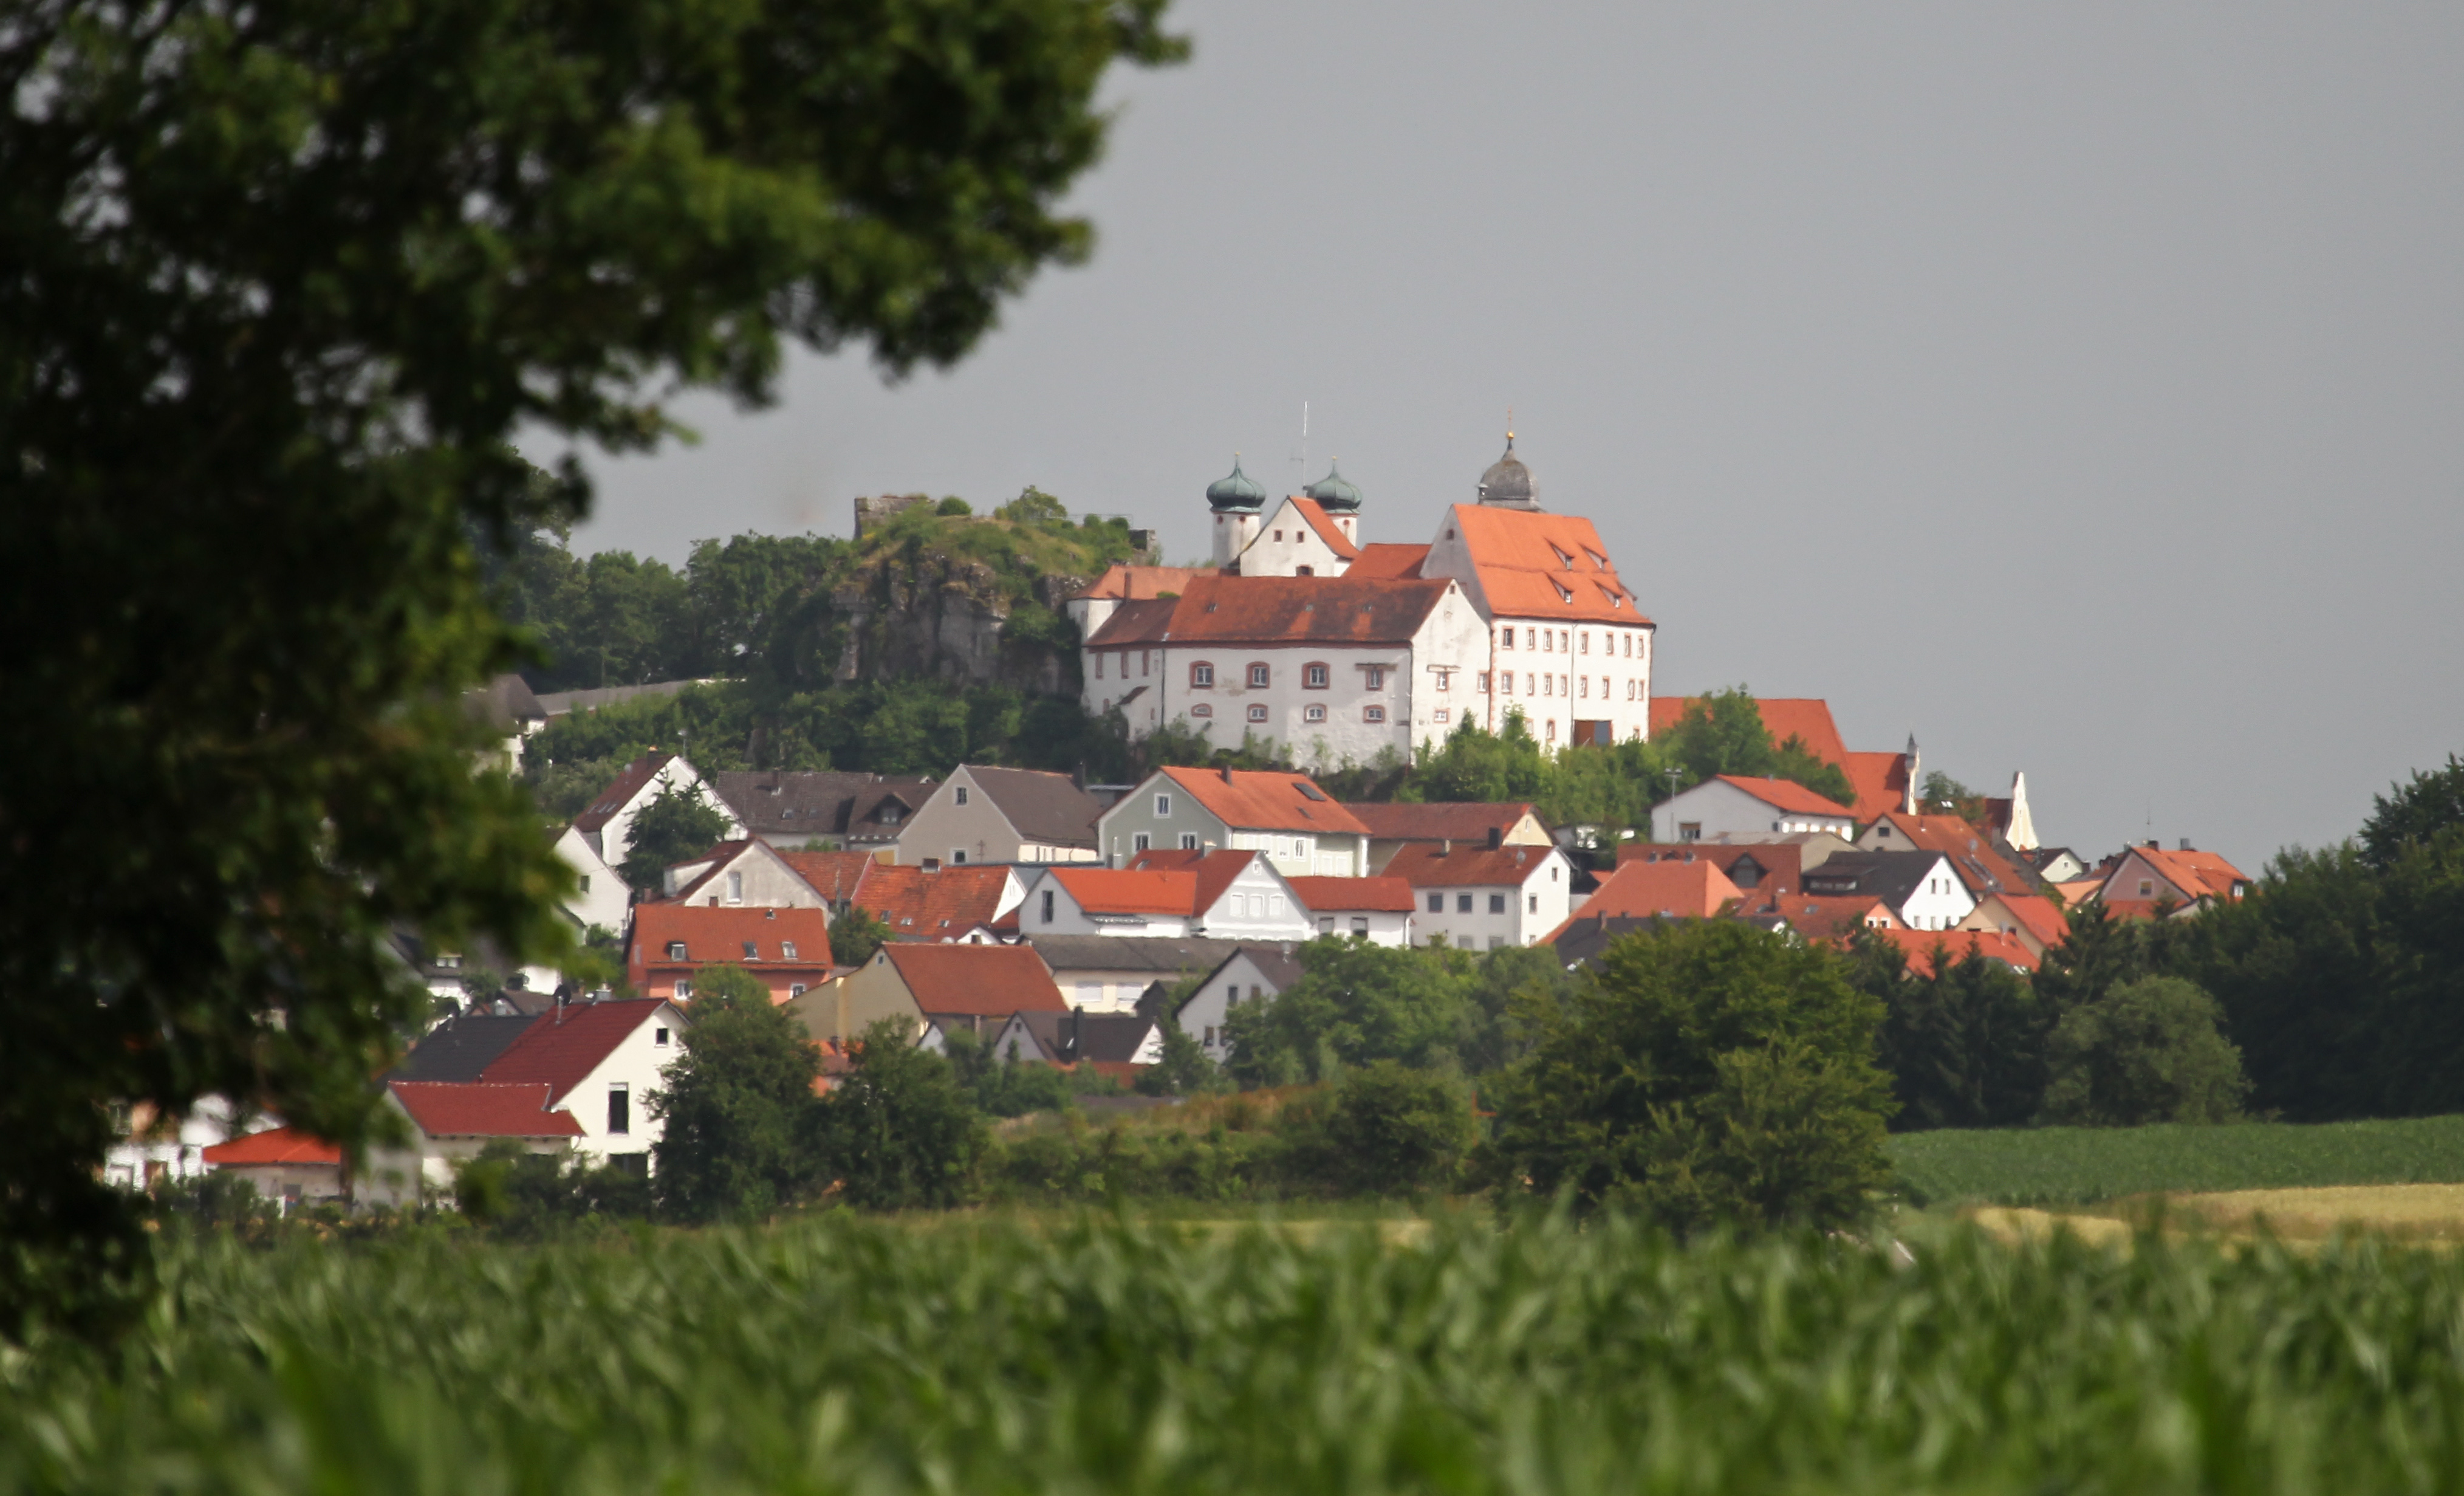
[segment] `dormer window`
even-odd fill
[[[686,941],[671,941],[667,944],[667,959],[681,961],[688,959]]]
[[[743,958],[748,961],[759,959],[757,943],[753,941],[745,941],[741,943]]]
[[[1551,541],[1549,546],[1560,562],[1563,569],[1573,570],[1574,562],[1573,556]]]
[[[1570,605],[1573,602],[1573,595],[1571,589],[1558,583],[1552,578],[1551,584],[1559,595],[1562,603]]]
[[[796,946],[793,941],[784,941],[781,946],[782,959],[793,961],[798,959]]]
[[[1585,553],[1596,570],[1605,571],[1609,569],[1609,564],[1605,557],[1586,547]]]

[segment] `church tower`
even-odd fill
[[[1304,495],[1315,502],[1347,539],[1356,546],[1360,543],[1357,526],[1363,496],[1360,490],[1339,473],[1339,459],[1331,466],[1328,476],[1304,488]]]
[[[1265,492],[1263,486],[1243,473],[1236,452],[1234,469],[1228,475],[1209,485],[1206,495],[1213,519],[1212,559],[1217,568],[1230,568],[1258,535]]]
[[[1486,506],[1530,512],[1539,510],[1535,483],[1529,469],[1514,453],[1514,434],[1508,429],[1505,453],[1484,473],[1478,490],[1480,503]]]

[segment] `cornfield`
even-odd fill
[[[1375,1224],[1170,1228],[1091,1217],[1075,1222],[826,1219],[762,1231],[672,1234],[523,1249],[432,1238],[253,1250],[212,1241],[178,1252],[148,1321],[109,1353],[53,1343],[0,1353],[0,1489],[108,1493],[304,1491],[472,1496],[524,1492],[1862,1492],[2464,1491],[2464,1269],[2451,1256],[2346,1243],[2307,1256],[2153,1242],[2107,1255],[2067,1242],[2012,1250],[1962,1232],[1903,1254],[1829,1238],[1678,1245],[1620,1222],[1440,1221],[1402,1243]]]

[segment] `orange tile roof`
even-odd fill
[[[205,1162],[215,1167],[289,1164],[340,1164],[342,1156],[340,1148],[287,1125],[206,1147],[201,1153]]]
[[[1716,866],[1707,861],[1685,863],[1635,861],[1621,864],[1575,912],[1581,917],[1607,916],[1644,917],[1666,914],[1687,917],[1708,917],[1718,914],[1725,906],[1743,901],[1748,895]]]
[[[1195,881],[1192,909],[1184,912],[1201,914],[1212,910],[1238,876],[1260,855],[1253,849],[1193,849],[1158,848],[1136,853],[1130,862],[1130,870],[1166,871],[1191,874]]]
[[[1648,625],[1631,592],[1623,586],[1592,522],[1578,517],[1478,505],[1455,505],[1449,511],[1449,522],[1460,533],[1491,613],[1498,616],[1565,619],[1615,624]]]
[[[1778,912],[1797,933],[1810,940],[1844,937],[1858,928],[1871,926],[1885,929],[1903,929],[1905,925],[1885,902],[1869,894],[1821,895],[1788,893],[1777,899]],[[1758,897],[1752,907],[1757,910],[1764,907]]]
[[[834,903],[855,900],[861,886],[873,869],[882,866],[871,851],[815,851],[778,849],[778,855],[821,896]]]
[[[1533,803],[1347,803],[1346,806],[1375,839],[1483,842],[1493,828],[1501,832],[1512,829],[1527,815],[1538,820]]]
[[[1360,549],[1342,533],[1315,500],[1293,495],[1288,501],[1324,543],[1339,558],[1348,561],[1357,559]]]
[[[1126,602],[1119,605],[1085,642],[1088,648],[1125,646],[1160,643],[1169,637],[1179,604],[1177,599],[1155,599]]]
[[[1751,890],[1739,883],[1750,899],[1763,900],[1775,892],[1793,892],[1800,884],[1804,864],[1804,846],[1794,842],[1743,843],[1688,843],[1663,844],[1630,841],[1617,844],[1617,864],[1637,861],[1669,863],[1706,861],[1735,880],[1736,863],[1750,858],[1765,874]]]
[[[1990,958],[2001,960],[2023,972],[2035,972],[2039,960],[2023,942],[1998,932],[1960,931],[1922,931],[1898,929],[1877,932],[1906,953],[1909,969],[1921,977],[1935,976],[1934,952],[1939,945],[1953,963],[1974,952]]]
[[[1005,866],[946,866],[934,870],[912,865],[883,865],[867,872],[851,902],[877,915],[900,939],[937,940],[953,938],[979,924],[991,924],[1011,872]]]
[[[1366,579],[1419,579],[1429,548],[1426,544],[1406,544],[1388,542],[1374,542],[1361,547],[1359,555],[1347,569],[1345,577]]]
[[[1307,776],[1294,773],[1170,767],[1157,771],[1227,826],[1238,829],[1299,830],[1321,835],[1367,835],[1369,829],[1345,806],[1332,801]]]
[[[1849,769],[1848,755],[1825,699],[1819,698],[1757,698],[1756,705],[1773,744],[1782,744],[1792,737],[1799,739],[1815,759]],[[1649,705],[1649,736],[1656,737],[1678,725],[1694,697],[1654,696]]]
[[[1404,644],[1413,638],[1451,584],[1444,581],[1297,577],[1197,577],[1177,600],[1124,604],[1087,641],[1089,648],[1166,641],[1176,644]]]
[[[1041,955],[1027,945],[893,943],[881,948],[922,1011],[933,1014],[964,1014],[1003,1017],[1020,1011],[1065,1011],[1068,1008]]]
[[[1524,845],[1497,848],[1458,847],[1447,852],[1428,844],[1416,842],[1404,845],[1386,867],[1383,876],[1400,878],[1413,888],[1485,886],[1519,887],[1526,883],[1554,851],[1553,847]]]
[[[637,979],[649,967],[730,963],[755,969],[812,967],[824,972],[831,965],[826,911],[816,909],[778,909],[649,903],[636,906],[627,952],[627,966]],[[681,962],[666,955],[669,944],[683,941],[687,953]],[[782,947],[791,942],[797,946],[796,956],[789,957]],[[756,955],[747,958],[742,947],[752,943]]]
[[[2062,943],[2067,938],[2068,927],[2060,909],[2046,895],[2028,893],[2004,893],[1997,895],[2039,943],[2049,947]]]
[[[2195,849],[2169,850],[2141,845],[2127,849],[2150,865],[2158,873],[2189,897],[2211,897],[2220,900],[2232,900],[2234,884],[2247,885],[2250,880],[2226,859],[2212,852]],[[2122,876],[2119,865],[2112,877]]]
[[[449,1136],[570,1137],[583,1135],[583,1130],[569,1111],[548,1110],[551,1088],[544,1083],[517,1085],[437,1082],[392,1082],[388,1089],[422,1131],[431,1137]]]
[[[1909,759],[1905,753],[1850,751],[1841,765],[1854,789],[1854,811],[1859,822],[1869,822],[1885,813],[1905,808],[1909,784]]]
[[[1045,875],[1059,882],[1078,906],[1087,913],[1168,914],[1193,918],[1198,907],[1199,878],[1194,872],[1055,867]]]
[[[1851,809],[1791,781],[1720,774],[1716,778],[1784,812],[1823,816],[1840,819],[1854,819]]]
[[[539,1016],[478,1075],[481,1084],[546,1084],[551,1088],[550,1106],[561,1100],[618,1046],[666,1003],[659,999],[604,1001],[561,1006]]]
[[[1866,837],[1859,840],[1859,850],[1921,849],[1947,855],[1971,895],[1987,892],[2022,893],[2035,891],[2037,885],[2020,866],[2001,854],[1992,845],[1989,834],[1956,815],[1937,814],[1907,815],[1895,809],[1877,819],[1876,826],[1887,824],[1894,833],[1884,837],[1870,826]]]
[[[1217,574],[1213,568],[1141,566],[1114,563],[1088,587],[1072,595],[1072,599],[1150,600],[1164,592],[1181,592],[1193,578]]]
[[[1416,909],[1411,885],[1401,877],[1389,875],[1372,877],[1297,876],[1287,880],[1302,907],[1313,913],[1348,913],[1353,912],[1411,913]]]

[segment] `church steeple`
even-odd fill
[[[1485,505],[1529,511],[1538,511],[1536,485],[1529,469],[1514,453],[1514,434],[1509,418],[1505,453],[1484,473],[1478,490],[1480,503]]]

